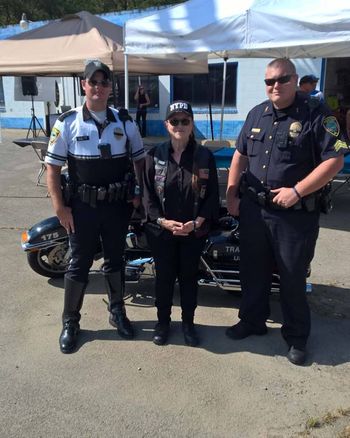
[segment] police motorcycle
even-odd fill
[[[239,248],[239,224],[238,220],[228,215],[226,209],[222,206],[221,215],[215,228],[209,234],[200,259],[198,274],[198,284],[204,286],[215,286],[227,291],[240,291],[239,268],[240,253]],[[51,278],[58,278],[63,277],[71,256],[67,232],[55,216],[43,220],[34,225],[29,229],[23,232],[21,240],[22,249],[26,252],[28,264],[37,274]],[[144,276],[154,276],[154,262],[147,241],[144,224],[141,218],[134,214],[131,220],[126,240],[125,257],[125,281],[136,283]],[[279,291],[279,277],[275,272],[272,283],[272,291]],[[103,258],[101,242],[96,246],[95,261]]]

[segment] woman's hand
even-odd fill
[[[177,231],[180,231],[184,225],[180,222],[172,220],[164,219],[161,224],[161,226],[174,234],[174,235],[177,234]]]
[[[193,221],[189,221],[180,225],[182,226],[178,228],[173,231],[173,233],[174,235],[187,236],[195,229],[195,225]]]

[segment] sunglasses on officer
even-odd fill
[[[178,126],[180,124],[184,126],[188,126],[191,122],[191,120],[187,118],[180,119],[174,118],[173,119],[169,119],[168,122],[174,127]]]
[[[264,79],[265,84],[268,86],[273,86],[277,83],[276,82],[279,84],[284,84],[289,83],[293,75],[291,74],[288,75],[282,76],[278,78],[276,78]]]
[[[90,79],[89,78],[88,83],[91,87],[96,87],[94,86],[100,85],[105,88],[109,87],[110,83],[110,81],[108,80],[102,80],[100,81],[92,79]]]

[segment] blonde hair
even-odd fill
[[[267,65],[267,68],[277,67],[282,66],[287,68],[288,73],[292,74],[296,74],[296,69],[294,64],[290,59],[286,58],[277,58],[273,60]]]

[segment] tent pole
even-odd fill
[[[208,97],[209,115],[210,123],[211,135],[211,139],[214,140],[213,122],[212,111],[212,95],[211,90],[209,76],[209,72],[207,75],[207,79]]]
[[[220,130],[220,138],[219,136],[220,141],[222,140],[223,124],[224,112],[225,98],[226,82],[226,78],[227,62],[228,58],[224,56],[223,80],[222,98],[221,111]]]
[[[127,109],[129,109],[129,83],[128,60],[128,56],[124,51],[124,86],[125,94],[124,103],[124,107]],[[125,43],[125,24],[124,22],[123,31],[123,40]]]
[[[76,76],[77,75],[73,74],[73,86],[74,102],[74,108],[77,107],[77,103],[76,90]]]
[[[126,54],[124,54],[124,81],[125,97],[125,101],[124,105],[126,109],[129,109],[129,89],[128,70],[128,55]]]
[[[117,108],[117,103],[116,88],[116,84],[114,72],[112,72],[112,90],[113,100],[113,104],[114,108]]]

